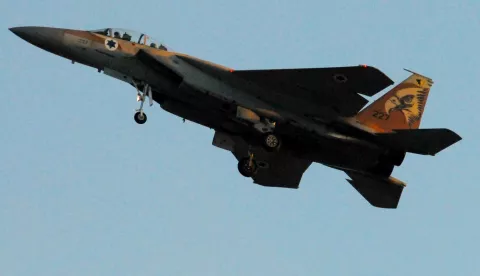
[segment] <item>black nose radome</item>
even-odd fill
[[[21,38],[27,41],[30,41],[34,39],[35,33],[35,28],[33,27],[12,27],[14,28],[9,28],[9,30]]]
[[[46,50],[51,51],[57,48],[62,46],[63,42],[63,37],[64,31],[63,29],[44,27],[29,27],[17,27],[9,28],[9,30],[19,37],[28,42],[36,46]]]

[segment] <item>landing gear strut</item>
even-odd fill
[[[240,159],[238,165],[238,169],[240,173],[241,174],[246,177],[250,177],[254,176],[257,171],[258,167],[255,160],[254,161],[254,157],[253,153],[250,153],[250,155],[251,156]]]
[[[152,90],[150,85],[146,84],[143,85],[143,89],[141,93],[136,82],[132,81],[134,85],[137,90],[137,102],[140,101],[140,108],[136,110],[136,112],[134,116],[134,120],[139,124],[143,124],[147,121],[147,117],[143,110],[143,106],[145,101],[145,99],[148,95],[149,99],[149,105],[151,106],[153,105]]]

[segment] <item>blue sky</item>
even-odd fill
[[[348,1],[112,1],[7,0],[0,3],[0,88],[1,92],[0,173],[0,275],[406,275],[478,275],[480,269],[478,157],[480,153],[478,104],[480,100],[479,67],[480,2],[476,1]],[[422,122],[424,128],[446,127],[460,134],[464,140],[434,157],[408,155],[402,166],[392,174],[408,183],[397,210],[374,209],[346,182],[344,173],[316,164],[306,171],[299,190],[264,188],[239,175],[233,155],[211,145],[213,131],[180,119],[161,110],[158,105],[147,109],[149,121],[141,126],[134,122],[135,92],[131,87],[84,66],[75,64],[34,47],[10,33],[7,27],[37,25],[82,29],[122,27],[146,32],[179,51],[237,69],[320,67],[368,64],[379,68],[397,83],[410,75],[401,68],[409,68],[435,80]]]

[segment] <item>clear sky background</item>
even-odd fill
[[[401,1],[262,1],[254,0],[232,1],[128,1],[2,0],[0,4],[0,117],[0,275],[393,275],[480,275],[480,184],[478,180],[480,147],[479,85],[480,1],[407,0]],[[407,68],[429,76],[435,80],[422,122],[422,128],[446,127],[460,134],[464,139],[435,157],[408,155],[402,166],[392,174],[408,183],[397,210],[378,209],[369,205],[348,183],[344,173],[316,164],[306,171],[299,190],[260,187],[238,174],[234,155],[211,146],[213,131],[169,114],[156,106],[147,109],[148,123],[138,126],[133,119],[134,109],[138,107],[132,87],[89,68],[52,55],[29,44],[8,31],[8,27],[30,25],[85,29],[122,27],[146,32],[179,51],[237,69],[345,66],[365,63],[379,68],[398,83],[408,76]]]

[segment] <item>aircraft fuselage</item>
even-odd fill
[[[231,74],[231,69],[186,55],[151,47],[138,43],[91,32],[74,30],[37,27],[22,27],[12,29],[18,36],[43,49],[70,60],[89,66],[130,84],[134,81],[138,83],[148,83],[153,89],[153,99],[159,103],[163,109],[180,117],[232,135],[248,132],[250,128],[235,116],[237,106],[248,108],[260,116],[280,122],[288,122],[298,126],[306,132],[314,132],[316,139],[309,141],[299,140],[294,137],[286,138],[293,143],[285,143],[285,147],[296,156],[334,167],[363,171],[375,165],[385,150],[370,141],[357,138],[341,132],[327,123],[313,122],[278,106],[267,103],[253,93],[258,88],[245,81],[234,78]],[[255,133],[252,133],[251,145],[255,146]],[[150,62],[157,62],[156,66],[147,66]],[[216,71],[214,75],[210,74],[211,70]]]

